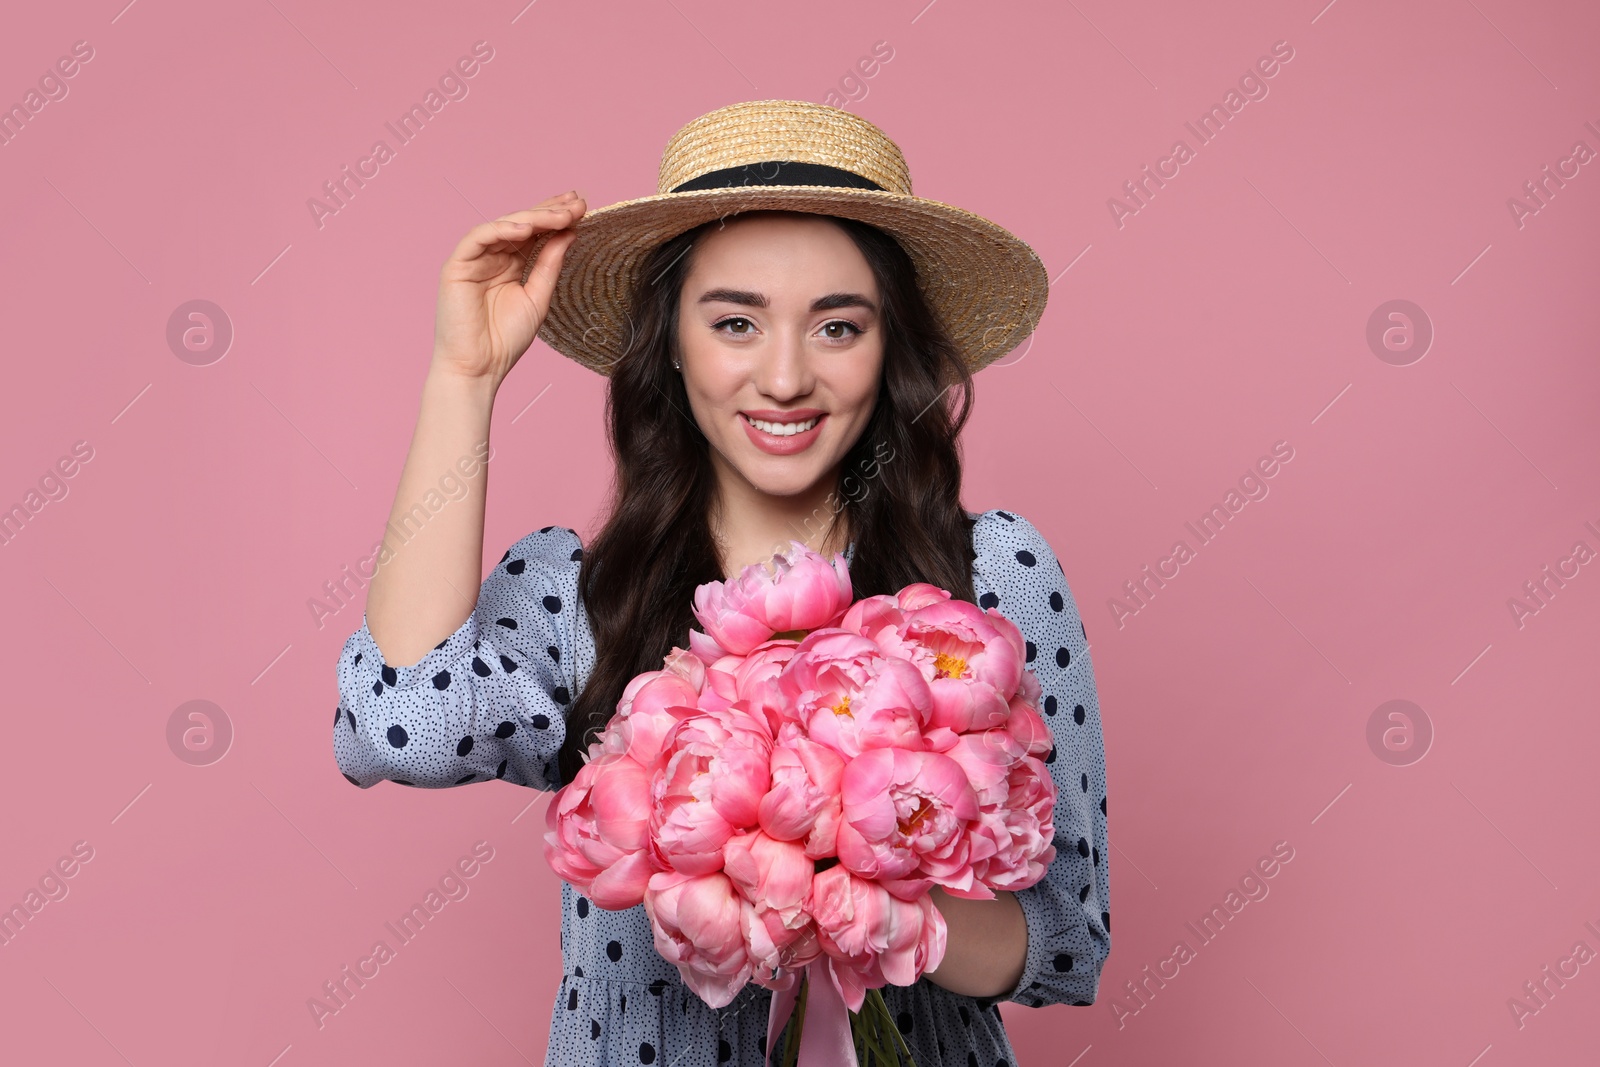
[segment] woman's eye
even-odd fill
[[[862,329],[853,323],[845,320],[834,320],[825,324],[821,329],[829,340],[843,340],[864,333]],[[733,316],[713,324],[711,328],[715,331],[723,331],[732,335],[745,336],[753,333],[754,326],[750,319],[740,316]]]

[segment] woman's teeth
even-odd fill
[[[755,427],[776,436],[788,436],[809,430],[817,423],[819,417],[813,417],[802,422],[792,423],[775,423],[751,418],[745,415],[746,420]]]

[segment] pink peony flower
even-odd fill
[[[793,656],[798,643],[788,639],[774,639],[762,643],[745,656],[727,655],[712,665],[708,672],[709,681],[718,694],[718,702],[702,700],[702,706],[710,711],[738,700],[746,701],[753,712],[762,715],[775,732],[788,713],[773,685],[783,668]]]
[[[950,592],[932,584],[919,582],[907,585],[898,592],[895,599],[902,611],[911,612],[926,606],[951,599]]]
[[[726,712],[698,714],[677,724],[666,738],[667,759],[651,780],[652,809],[649,842],[659,866],[690,874],[704,874],[722,868],[722,846],[736,830],[757,826],[759,803],[770,787],[771,737],[763,722],[735,703]]]
[[[699,630],[691,629],[690,634],[690,652],[708,666],[728,653],[709,635]]]
[[[1024,665],[1025,642],[1015,624],[993,609],[981,609],[971,603],[953,599],[935,602],[906,613],[903,625],[876,638],[886,650],[914,661],[927,679],[959,679],[985,682],[1007,699],[1018,689]]]
[[[586,891],[598,906],[616,911],[641,903],[645,885],[654,870],[646,846],[650,814],[649,774],[643,767],[624,755],[608,754],[586,763],[547,808],[544,854],[553,869],[563,878]]]
[[[1033,704],[1014,696],[1010,703],[1010,714],[1005,729],[1029,756],[1044,756],[1055,746],[1053,734]],[[1024,678],[1032,678],[1031,672],[1025,672]]]
[[[819,943],[829,958],[830,969],[850,1010],[859,1012],[867,990],[889,984],[908,986],[943,960],[947,939],[947,927],[940,913],[926,894],[914,901],[902,900],[866,878],[858,877],[841,865],[816,873],[812,884],[813,910]]]
[[[722,650],[742,656],[777,634],[831,625],[851,603],[853,592],[846,562],[840,553],[828,560],[798,541],[791,541],[789,551],[772,556],[769,567],[758,564],[745,567],[738,579],[704,584],[696,588],[693,612],[703,628]]]
[[[837,829],[841,813],[840,786],[845,761],[835,751],[806,737],[797,724],[786,723],[780,731],[771,756],[771,788],[760,801],[758,811],[760,825],[767,835],[783,841],[805,841],[805,854],[814,860],[835,855]]]
[[[895,596],[879,594],[859,600],[852,604],[839,620],[837,626],[875,641],[879,634],[887,630],[895,630],[904,624],[905,611]]]
[[[1040,705],[1042,693],[1042,687],[1036,675],[1030,668],[1024,668],[1017,692],[1012,699],[1020,698],[1030,705],[1036,708]]]
[[[759,982],[770,987],[786,987],[790,979],[781,972],[792,972],[816,957],[820,952],[809,911],[814,863],[797,843],[776,840],[760,831],[732,836],[724,847],[724,871],[747,903],[743,921],[744,938]]]
[[[625,688],[614,715],[601,736],[600,743],[603,751],[625,753],[648,770],[654,770],[664,757],[663,743],[666,736],[677,723],[700,712],[696,706],[698,691],[691,680],[673,670],[644,672],[631,680]]]
[[[1004,728],[993,728],[988,730],[959,735],[956,744],[943,753],[962,767],[973,790],[978,807],[992,806],[1003,801],[1011,768],[1026,752],[1022,745]]]
[[[589,759],[546,811],[545,855],[552,868],[605,909],[645,906],[657,950],[708,1005],[723,1008],[749,980],[791,997],[806,968],[829,987],[818,1018],[843,1017],[827,1006],[833,990],[858,1013],[869,991],[887,984],[908,986],[944,959],[948,927],[927,891],[938,884],[953,896],[982,899],[1037,883],[1053,859],[1055,785],[1041,758],[1055,745],[1020,629],[997,611],[979,609],[926,582],[851,603],[852,587],[842,555],[830,560],[793,541],[788,551],[729,580],[698,587],[688,648],[674,647],[661,667],[630,679],[610,723],[588,747]]]
[[[724,845],[724,871],[748,901],[757,906],[758,910],[775,912],[786,927],[797,928],[805,923],[805,910],[810,904],[811,881],[815,865],[798,844],[774,838],[759,830],[732,836]]]
[[[808,913],[803,927],[794,931],[787,931],[773,925],[776,921],[773,912],[767,912],[764,918],[758,917],[756,909],[746,902],[743,912],[746,948],[750,955],[753,969],[751,980],[769,989],[778,990],[791,988],[802,970],[822,954],[816,927]]]
[[[939,884],[965,889],[971,886],[972,873],[968,858],[968,824],[978,817],[978,804],[962,764],[941,753],[895,749],[872,749],[847,762],[842,778],[842,819],[836,839],[840,863],[862,877],[896,881],[918,873]]]
[[[952,595],[947,591],[927,583],[911,583],[894,595],[877,595],[855,601],[836,624],[840,627],[876,640],[877,634],[887,628],[897,628],[903,625],[906,615],[923,607],[950,600]]]
[[[704,688],[706,663],[691,651],[675,646],[664,660],[663,669],[679,675],[689,682],[696,693]]]
[[[985,884],[997,889],[1014,891],[1038,883],[1055,857],[1053,815],[1056,791],[1047,767],[1035,757],[1025,755],[1013,765],[1007,779],[1005,796],[1000,804],[982,808],[978,825],[971,831],[975,840],[985,839],[982,851],[993,853],[973,863],[974,873]]]
[[[931,710],[932,700],[927,683],[911,663],[885,654],[874,641],[842,629],[828,628],[814,631],[804,639],[776,682],[782,699],[813,740],[829,746],[847,758],[872,748],[922,749],[921,728]]]
[[[651,877],[642,901],[652,925],[654,945],[662,957],[677,966],[686,984],[712,1008],[726,1007],[752,975],[753,965],[744,940],[745,911],[747,906],[728,877],[720,872],[692,876],[680,871],[664,871]]]

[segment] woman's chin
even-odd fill
[[[803,461],[796,458],[762,456],[748,463],[741,472],[752,487],[765,495],[777,497],[792,497],[807,492],[815,487],[823,472],[816,463],[808,459]]]

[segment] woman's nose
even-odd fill
[[[780,400],[790,397],[804,395],[810,391],[812,374],[809,356],[804,340],[796,330],[779,330],[758,361],[755,376],[755,383],[762,392]]]

